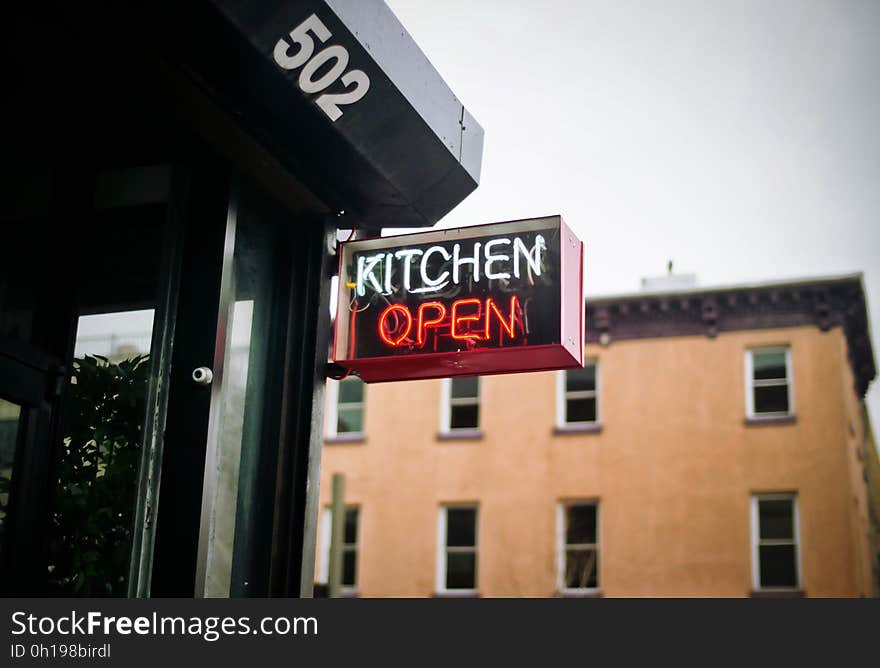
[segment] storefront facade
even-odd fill
[[[2,202],[0,209],[0,551],[3,593],[34,595],[213,596],[311,595],[323,394],[329,332],[328,302],[337,228],[430,227],[478,185],[483,133],[383,2],[326,2],[238,2],[156,3],[147,8],[108,9],[96,2],[16,10],[4,59]],[[136,350],[108,349],[87,333],[109,317],[150,332]]]

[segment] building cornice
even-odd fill
[[[639,293],[591,298],[586,299],[586,342],[607,345],[613,341],[695,335],[714,337],[724,332],[803,326],[815,326],[824,332],[838,326],[842,328],[847,340],[849,358],[859,396],[863,396],[877,373],[871,342],[865,295],[861,274],[663,292]]]

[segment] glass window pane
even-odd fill
[[[451,381],[451,394],[452,398],[478,398],[478,377],[465,377],[463,378],[453,378]]]
[[[81,357],[87,354],[103,356],[115,360],[140,354],[148,354],[150,350],[154,313],[152,309],[134,311],[105,313],[81,316],[78,320],[74,357]]]
[[[151,369],[149,357],[154,310],[112,312],[82,316],[78,319],[72,377],[64,410],[64,440],[57,453],[53,513],[50,520],[48,588],[55,595],[117,596],[126,595],[145,405]]]
[[[596,400],[593,396],[588,398],[572,399],[566,400],[566,422],[571,423],[592,422],[596,422]]]
[[[337,433],[360,433],[363,429],[363,409],[359,407],[357,408],[344,408],[338,410],[337,419]]]
[[[447,546],[458,547],[476,545],[476,509],[470,508],[449,508],[447,511]]]
[[[356,544],[357,540],[358,508],[350,508],[345,510],[344,527],[344,533],[343,542],[348,545]]]
[[[578,369],[574,369],[566,371],[566,391],[594,391],[596,386],[595,383],[595,373],[596,369],[595,364],[587,364],[584,368]]]
[[[9,500],[10,487],[13,471],[17,443],[20,409],[18,405],[0,399],[0,548],[2,548],[5,528],[5,521]]]
[[[778,500],[759,500],[759,526],[761,539],[785,539],[790,540],[794,538],[793,519],[793,505],[791,500],[785,499]]]
[[[566,544],[596,543],[596,533],[597,535],[596,509],[595,505],[568,506],[567,511]]]
[[[447,553],[447,562],[446,589],[474,589],[476,586],[475,574],[476,576],[476,554],[472,553]]]
[[[347,587],[354,587],[356,584],[356,551],[353,549],[347,549],[343,551],[342,560],[342,576],[341,585]]]
[[[796,548],[792,545],[765,545],[759,547],[760,571],[760,583],[762,587],[797,587],[796,568]]]
[[[477,404],[472,404],[468,405],[450,406],[450,429],[478,429],[479,408]]]
[[[340,404],[349,403],[359,403],[363,401],[364,391],[364,384],[360,379],[351,377],[339,382],[339,388],[338,401]]]
[[[568,588],[595,588],[598,586],[597,577],[597,554],[595,550],[591,549],[585,550],[566,550],[565,586]]]
[[[753,367],[754,377],[756,380],[767,379],[786,379],[786,353],[781,351],[779,352],[753,352]]]
[[[754,411],[756,414],[765,413],[786,413],[789,411],[788,388],[785,384],[780,386],[758,387],[754,387]]]
[[[217,439],[207,445],[217,453],[217,468],[213,471],[215,491],[212,496],[206,496],[206,520],[209,528],[204,593],[206,597],[241,596],[248,588],[247,575],[233,567],[233,563],[246,563],[254,554],[255,535],[261,531],[258,517],[267,498],[261,483],[264,467],[264,425],[261,421],[269,390],[267,379],[273,374],[272,341],[276,326],[278,292],[272,288],[278,259],[276,229],[268,220],[261,196],[244,186],[241,193],[245,215],[240,216],[235,232],[235,246],[231,278],[235,290],[225,296],[221,309],[231,311],[231,319],[226,328],[226,354],[221,375],[215,370],[214,391],[220,391],[221,403],[211,408],[211,418],[219,424]],[[239,495],[239,489],[248,489],[248,495]]]

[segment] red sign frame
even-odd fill
[[[584,314],[583,287],[583,244],[558,215],[461,228],[433,230],[421,233],[364,239],[341,243],[339,250],[339,283],[332,358],[334,362],[356,373],[366,382],[378,382],[568,369],[583,366]],[[465,349],[442,352],[416,352],[404,355],[362,357],[349,353],[352,324],[348,313],[356,285],[345,268],[352,266],[354,254],[377,249],[385,253],[419,244],[465,242],[477,239],[511,236],[514,230],[552,229],[558,231],[559,247],[558,257],[559,329],[558,343],[539,345],[521,345],[512,347]],[[488,337],[489,305],[486,301],[486,326]]]

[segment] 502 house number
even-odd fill
[[[312,14],[289,32],[289,41],[284,38],[279,39],[275,46],[273,55],[276,62],[282,69],[289,71],[302,67],[298,79],[298,86],[305,94],[317,94],[326,89],[338,79],[347,87],[343,93],[325,93],[318,96],[315,103],[333,122],[344,114],[340,107],[352,104],[363,98],[369,89],[370,81],[366,73],[357,69],[345,71],[349,62],[349,54],[346,48],[340,45],[330,45],[315,53],[315,38],[324,44],[333,34],[316,15]],[[317,76],[322,67],[325,71]],[[328,70],[324,67],[332,62]]]

